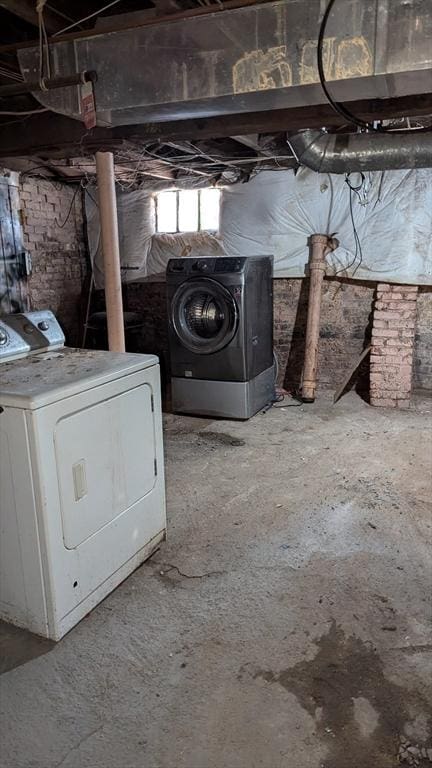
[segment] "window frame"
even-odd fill
[[[154,194],[155,202],[155,228],[156,234],[192,234],[206,232],[211,234],[219,232],[219,227],[215,229],[203,229],[201,226],[201,195],[202,191],[209,189],[216,189],[219,193],[219,214],[220,212],[220,198],[221,190],[214,187],[207,187],[195,190],[179,189],[172,189],[162,190]],[[191,230],[179,230],[179,206],[180,194],[188,191],[196,191],[198,194],[198,220],[197,229]],[[159,230],[158,211],[158,199],[160,194],[163,194],[167,192],[175,193],[176,199],[176,230],[169,232],[165,230]]]

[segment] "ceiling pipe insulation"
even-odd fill
[[[414,131],[410,133],[375,132],[365,133],[330,134],[320,131],[306,130],[288,138],[288,144],[295,155],[299,163],[317,172],[338,174],[354,172],[377,171],[432,167],[432,132]]]

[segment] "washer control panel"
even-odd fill
[[[216,273],[241,272],[244,266],[246,261],[246,257],[224,257],[217,260],[216,259],[214,271]]]
[[[64,346],[65,338],[60,326],[53,313],[48,310],[13,314],[0,317],[0,361],[7,358],[24,356],[33,352],[48,349],[54,349]]]
[[[211,263],[207,260],[203,259],[199,259],[192,264],[192,270],[196,272],[200,272],[202,273],[209,272],[211,267]]]
[[[186,274],[190,275],[231,273],[242,272],[246,263],[246,257],[221,257],[212,258],[191,258],[193,257],[171,259],[168,263],[167,272],[173,274]]]

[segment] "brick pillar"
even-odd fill
[[[412,383],[412,370],[416,316],[417,286],[378,284],[373,316],[372,341],[370,375],[370,401],[372,405],[403,408],[409,407]]]

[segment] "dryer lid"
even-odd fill
[[[8,406],[29,409],[35,409],[63,399],[155,365],[159,362],[157,356],[129,353],[118,353],[99,350],[76,349],[66,347],[60,349],[31,355],[27,357],[5,362],[0,364],[0,406]]]

